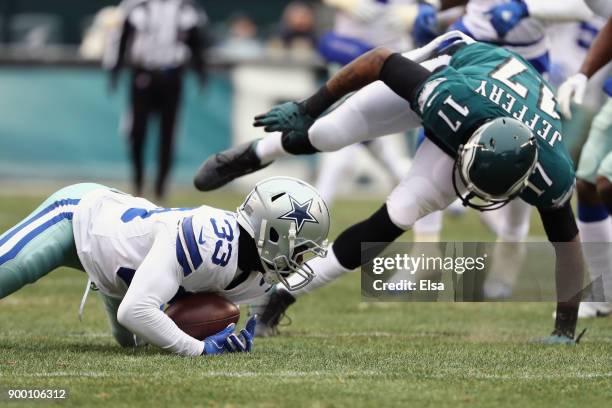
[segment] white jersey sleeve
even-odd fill
[[[181,283],[182,274],[177,265],[175,254],[175,231],[169,231],[165,225],[160,225],[153,245],[136,272],[119,308],[117,316],[119,323],[129,330],[142,337],[152,344],[164,349],[181,355],[192,356],[202,355],[204,348],[204,343],[186,334],[160,309],[160,305],[167,303],[176,293]]]

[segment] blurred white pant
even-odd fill
[[[380,163],[387,173],[392,179],[395,186],[407,172],[410,166],[410,161],[389,137],[385,136],[374,140],[366,144],[354,144],[343,148],[335,152],[332,152],[322,155],[319,167],[319,173],[316,186],[325,202],[331,207],[339,189],[342,183],[346,182],[347,178],[352,177],[357,167],[356,161],[362,151],[370,155]]]

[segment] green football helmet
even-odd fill
[[[263,265],[265,281],[270,284],[282,283],[290,290],[296,290],[305,286],[314,278],[315,274],[305,261],[313,256],[325,257],[327,252],[327,237],[330,226],[330,218],[327,206],[316,189],[303,181],[289,177],[274,177],[259,182],[237,210],[237,221],[255,241]],[[303,279],[291,279],[292,285],[286,279],[294,273]]]
[[[514,118],[501,117],[487,122],[479,127],[468,140],[466,144],[460,146],[452,178],[455,191],[465,206],[469,206],[482,211],[498,209],[502,207],[519,195],[528,184],[528,180],[534,171],[537,163],[538,155],[538,150],[535,137],[529,127]],[[465,196],[461,194],[457,186],[455,173],[457,173],[468,192]],[[474,197],[481,202],[473,202]]]

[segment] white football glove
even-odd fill
[[[325,0],[325,3],[330,6],[346,12],[358,19],[364,22],[369,22],[380,16],[384,11],[384,6],[374,0]]]
[[[560,108],[561,113],[569,120],[571,117],[571,106],[572,102],[579,104],[583,103],[586,86],[588,81],[588,77],[581,73],[577,73],[566,80],[557,90],[557,98]]]

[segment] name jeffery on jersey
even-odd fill
[[[512,117],[526,124],[537,136],[539,155],[536,170],[530,178],[528,186],[520,196],[529,203],[541,207],[557,207],[564,203],[571,195],[574,183],[573,164],[562,141],[562,127],[553,93],[546,81],[521,57],[507,50],[482,43],[473,43],[459,48],[452,56],[449,65],[435,72],[421,88],[412,104],[414,109],[421,115],[427,136],[450,156],[456,157],[459,147],[464,144],[476,128],[492,118],[501,117]]]

